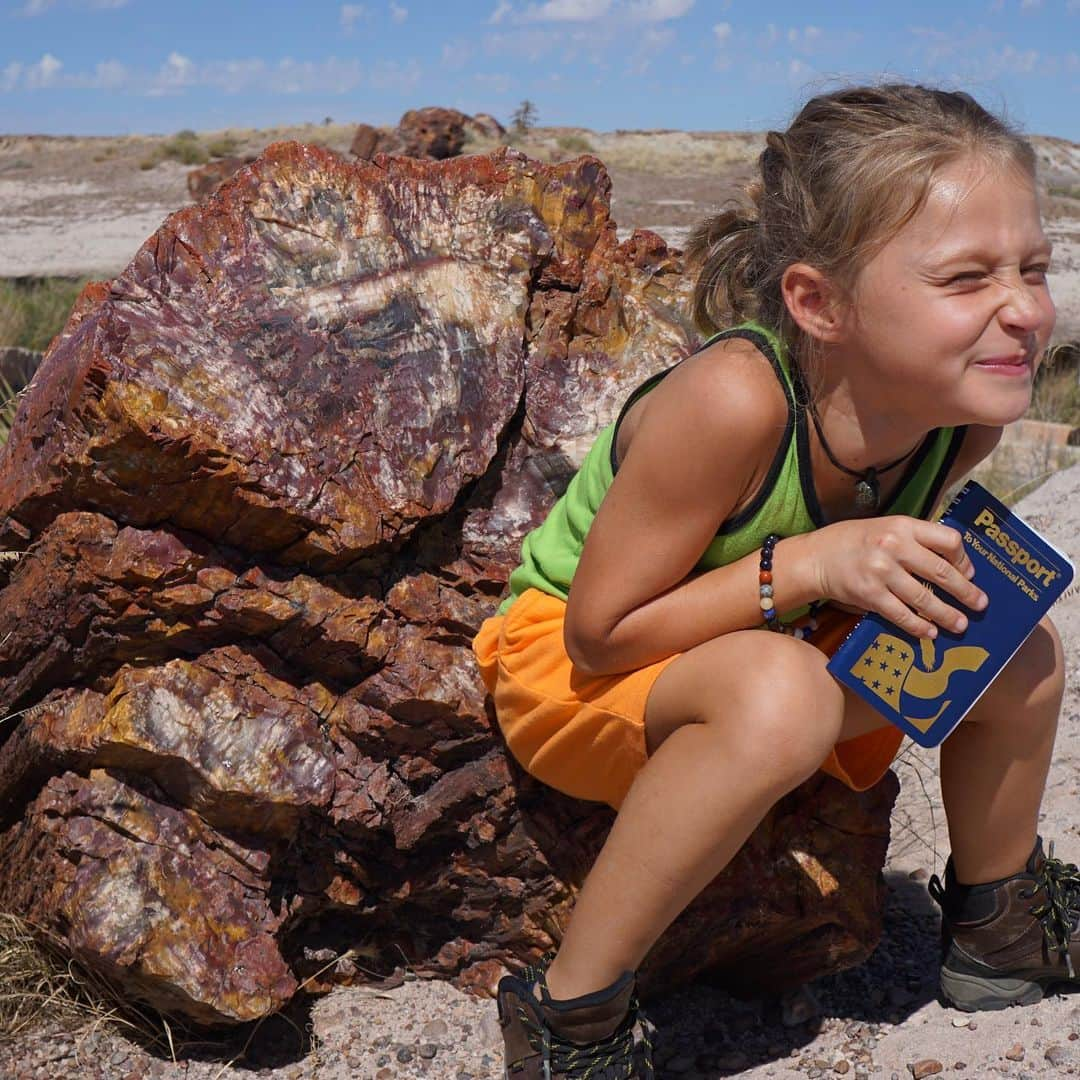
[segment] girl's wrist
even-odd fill
[[[772,594],[777,612],[781,613],[799,608],[818,600],[823,600],[814,553],[813,533],[807,533],[781,539],[773,548]]]

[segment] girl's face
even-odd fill
[[[934,427],[972,423],[998,426],[1019,418],[1029,406],[1035,369],[1054,327],[1055,310],[1045,281],[1051,247],[1042,229],[1037,197],[1031,178],[1018,168],[1006,168],[978,159],[965,159],[941,170],[919,212],[871,258],[858,274],[844,320],[843,347],[854,367],[881,390],[879,403]]]

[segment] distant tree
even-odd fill
[[[536,123],[538,116],[537,107],[530,100],[524,100],[514,112],[511,118],[511,124],[514,134],[520,137],[526,135]]]
[[[326,115],[323,122],[324,126],[327,126],[333,123],[332,117]]]

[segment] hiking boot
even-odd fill
[[[653,1080],[651,1023],[638,1013],[634,973],[628,970],[610,986],[593,993],[568,1000],[552,1000],[546,984],[546,962],[526,969],[522,975],[501,978],[497,993],[498,1011],[505,1044],[505,1080]]]
[[[941,991],[947,1001],[962,1011],[995,1010],[1014,1004],[1029,1004],[1039,1001],[1051,984],[1076,980],[1073,964],[1080,963],[1080,873],[1076,865],[1053,858],[1053,842],[1046,857],[1039,837],[1023,872],[1002,880],[969,886],[957,883],[951,855],[946,865],[944,886],[936,874],[928,882],[928,892],[942,909],[942,948]]]

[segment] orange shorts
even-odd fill
[[[531,587],[503,614],[486,619],[472,644],[484,682],[493,698],[498,722],[513,756],[526,771],[557,790],[579,798],[604,802],[617,810],[647,757],[644,721],[647,698],[656,679],[677,654],[639,670],[610,676],[588,677],[575,668],[566,653],[563,640],[564,601]],[[837,744],[820,767],[857,792],[869,788],[885,774],[901,743],[903,733],[890,723],[881,728]],[[857,617],[828,606],[817,614],[819,626],[809,641],[830,656],[847,635]]]

